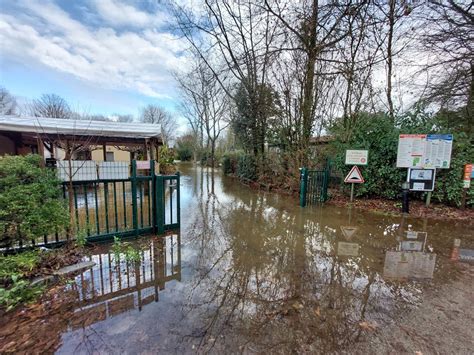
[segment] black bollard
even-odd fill
[[[402,213],[409,213],[409,182],[403,182],[402,185]]]

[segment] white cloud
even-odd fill
[[[76,20],[55,4],[51,2],[36,2],[25,0],[20,3],[14,12],[5,11],[0,16],[0,42],[2,46],[1,55],[25,63],[39,63],[105,88],[135,91],[147,96],[159,98],[168,98],[172,96],[173,79],[170,72],[186,65],[186,59],[182,54],[186,47],[184,41],[167,32],[161,32],[152,25],[160,20],[153,15],[139,11],[128,5],[120,4],[111,0],[105,1],[95,1],[108,9],[110,22],[124,24],[117,12],[124,11],[123,15],[136,24],[145,27],[140,30],[130,31],[122,31],[113,27],[90,27]],[[105,16],[107,12],[103,12],[100,16]]]
[[[119,1],[111,0],[94,0],[93,3],[99,15],[105,22],[115,26],[123,26],[142,27],[161,24],[164,22],[165,18],[162,13],[150,14],[139,10],[132,6]]]

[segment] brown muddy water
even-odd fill
[[[458,276],[456,257],[459,246],[474,250],[474,238],[471,228],[461,224],[392,216],[326,206],[300,208],[296,199],[275,194],[254,191],[219,173],[182,164],[181,195],[181,232],[163,237],[143,237],[133,243],[140,248],[141,265],[130,266],[122,256],[117,258],[107,245],[97,248],[91,258],[97,265],[77,277],[70,287],[74,298],[74,310],[63,314],[68,320],[58,353],[194,353],[198,352],[233,353],[274,352],[278,353],[299,352],[327,353],[349,350],[372,325],[382,329],[395,321],[399,313],[420,304],[427,289],[446,284]]]

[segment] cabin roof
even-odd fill
[[[106,121],[48,118],[42,117],[20,116],[0,115],[0,131],[14,132],[48,138],[51,139],[69,137],[77,138],[82,137],[94,137],[99,141],[106,142],[106,141],[127,143],[134,142],[142,142],[146,139],[154,139],[161,143],[162,141],[160,125],[140,123],[129,123]]]

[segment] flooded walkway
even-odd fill
[[[427,293],[447,285],[460,276],[459,248],[474,249],[474,236],[470,228],[461,224],[390,216],[329,207],[300,208],[295,199],[275,194],[253,191],[216,172],[183,164],[181,184],[181,235],[143,238],[134,243],[140,247],[141,263],[132,268],[105,246],[99,247],[91,258],[97,265],[77,277],[70,289],[76,300],[73,309],[65,314],[67,325],[62,331],[62,345],[58,351],[62,354],[81,353],[164,353],[226,352],[263,353],[313,352],[320,353],[348,351],[368,333],[388,328],[403,313],[417,308]]]

